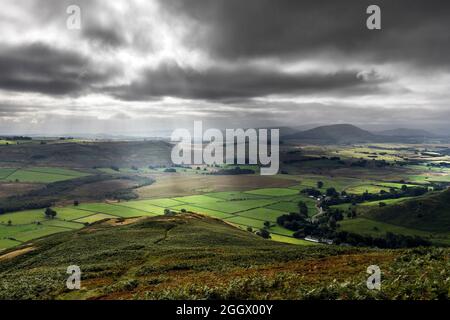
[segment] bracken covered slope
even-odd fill
[[[323,246],[305,247],[272,242],[218,220],[194,214],[124,220],[120,219],[106,220],[77,231],[53,235],[3,253],[0,257],[0,299],[364,299],[368,298],[389,299],[445,299],[449,297],[449,250],[433,248],[391,251]],[[82,269],[81,290],[72,291],[65,288],[66,273],[68,265],[77,265]],[[382,291],[368,290],[366,286],[368,265],[378,265],[382,271]]]

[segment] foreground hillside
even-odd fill
[[[0,299],[170,299],[361,299],[368,298],[391,299],[426,299],[449,298],[449,249],[375,250],[326,246],[304,247],[273,242],[236,228],[222,221],[195,214],[134,219],[112,219],[101,221],[83,229],[54,235],[34,241],[2,253],[0,257]],[[366,286],[366,270],[369,265],[378,265],[382,271],[382,291],[369,291]],[[82,272],[81,290],[71,291],[65,288],[66,270],[69,265],[79,265]]]

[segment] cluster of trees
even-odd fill
[[[57,214],[57,212],[49,207],[47,207],[44,212],[46,217],[49,218],[53,219]]]
[[[287,229],[291,230],[295,232],[294,236],[298,238],[302,238],[308,235],[314,235],[317,233],[318,225],[313,223],[304,215],[299,213],[291,212],[292,213],[282,215],[277,218],[277,224]]]
[[[420,196],[428,192],[428,187],[408,187],[404,185],[399,189],[391,188],[387,191],[381,190],[380,193],[370,193],[366,191],[362,194],[345,194],[334,193],[331,196],[327,190],[327,198],[322,200],[322,207],[327,207],[343,203],[359,203],[367,201],[377,201],[391,199],[396,199],[406,197],[415,197]]]
[[[383,248],[408,248],[420,246],[430,246],[432,242],[417,236],[408,236],[390,233],[386,233],[384,237],[374,237],[343,231],[337,231],[337,224],[336,222],[343,219],[342,210],[332,210],[321,217],[318,221],[313,222],[305,218],[305,216],[299,213],[291,213],[280,216],[277,220],[278,224],[294,232],[293,236],[297,238],[304,238],[307,236],[330,239],[336,244],[346,244],[356,246],[365,246]]]
[[[341,158],[337,156],[327,157],[326,156],[318,157],[304,156],[304,157],[292,159],[290,159],[283,161],[283,163],[288,164],[296,163],[300,162],[311,161],[328,160],[332,161],[336,161],[340,164],[344,166],[345,162],[341,160]],[[288,154],[294,154],[298,152],[293,151],[295,152],[288,152]]]
[[[7,136],[3,137],[0,137],[1,140],[12,141],[31,141],[32,139],[31,137],[23,136]]]
[[[384,160],[372,160],[360,159],[356,161],[355,161],[350,164],[351,167],[364,167],[373,166],[381,168],[381,167],[392,166],[395,164],[391,163],[390,163],[383,159]],[[376,156],[369,156],[372,157],[378,157]]]
[[[277,218],[277,224],[287,229],[294,231],[293,236],[297,238],[304,238],[310,236],[322,239],[330,239],[336,244],[345,244],[357,246],[366,246],[384,248],[405,248],[421,246],[431,246],[429,241],[417,236],[413,237],[388,233],[383,237],[376,237],[366,236],[344,231],[338,231],[338,222],[344,219],[345,212],[338,208],[327,208],[327,210],[313,220],[308,217],[308,209],[305,202],[301,201],[298,204],[298,212],[292,212],[288,214],[284,214]],[[327,196],[332,199],[334,197],[341,198],[341,195],[333,188],[328,188],[326,191]],[[356,217],[356,208],[349,208],[346,214],[348,219]],[[318,187],[324,187],[320,180],[317,184]],[[402,192],[407,192],[409,188],[402,188]],[[309,191],[314,189],[305,189]]]
[[[380,193],[370,193],[367,191],[362,194],[348,194],[344,191],[340,193],[335,190],[335,188],[327,188],[325,194],[322,194],[319,190],[312,188],[307,188],[302,190],[301,193],[316,197],[323,196],[327,196],[321,202],[321,206],[324,208],[335,205],[346,203],[361,203],[367,201],[377,201],[389,199],[395,199],[403,197],[414,197],[422,195],[428,192],[428,187],[410,187],[403,185],[400,189],[390,188],[390,191],[381,190]]]
[[[212,173],[212,174],[217,175],[231,175],[250,174],[255,174],[255,171],[251,169],[245,168],[243,168],[243,169],[237,166],[238,167],[236,167],[229,169],[222,169]]]
[[[314,188],[306,188],[302,190],[301,189],[300,193],[305,194],[308,196],[312,196],[316,198],[321,196],[322,195],[321,191],[318,190]]]
[[[164,215],[168,216],[172,216],[177,214],[177,212],[171,210],[166,208],[165,210],[164,208]],[[180,211],[184,212],[182,211],[184,210],[185,213],[186,211],[187,210],[183,209]]]
[[[382,248],[409,248],[421,246],[431,246],[431,242],[427,240],[417,236],[408,236],[387,232],[384,237],[374,237],[366,235],[362,235],[344,231],[339,232],[335,232],[332,236],[332,238],[336,244],[344,243],[356,246],[368,246]]]
[[[265,239],[270,239],[271,237],[270,233],[269,228],[273,226],[273,225],[271,222],[267,221],[264,222],[264,227],[259,230],[255,232],[255,234]],[[248,226],[247,229],[247,231],[253,233],[254,231],[252,227]]]

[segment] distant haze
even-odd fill
[[[194,120],[203,120],[205,127],[236,128],[285,126],[299,128],[338,123],[350,123],[371,131],[380,131],[399,128],[423,129],[438,134],[450,134],[450,1],[383,0],[375,1],[381,8],[382,30],[366,29],[366,8],[374,1],[358,0],[339,1],[261,0],[182,0],[120,1],[76,0],[81,9],[81,30],[70,30],[66,28],[67,7],[75,2],[71,0],[23,1],[3,0],[0,17],[0,134],[104,134],[154,136],[168,135],[172,129],[183,127],[190,128]]]

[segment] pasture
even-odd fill
[[[0,181],[18,182],[41,183],[49,183],[77,178],[89,175],[90,174],[74,170],[61,168],[37,167],[31,167],[29,168],[0,168]]]
[[[271,225],[267,229],[275,236],[274,240],[284,242],[306,244],[301,241],[292,237],[293,232],[276,225],[276,218],[289,212],[294,212],[298,211],[297,201],[302,200],[307,203],[312,216],[316,212],[315,201],[300,194],[298,190],[286,188],[263,188],[244,191],[234,191],[218,192],[169,198],[160,198],[117,202],[83,203],[77,206],[55,207],[57,215],[53,220],[45,217],[43,209],[18,212],[0,215],[0,241],[1,249],[16,245],[20,242],[59,232],[82,228],[85,224],[89,224],[103,219],[120,217],[127,218],[134,217],[163,215],[166,209],[180,213],[183,209],[189,212],[199,213],[220,219],[245,229],[251,227],[255,232],[265,227],[264,222],[269,221]],[[14,242],[10,238],[18,240]],[[7,222],[11,221],[10,227]]]

